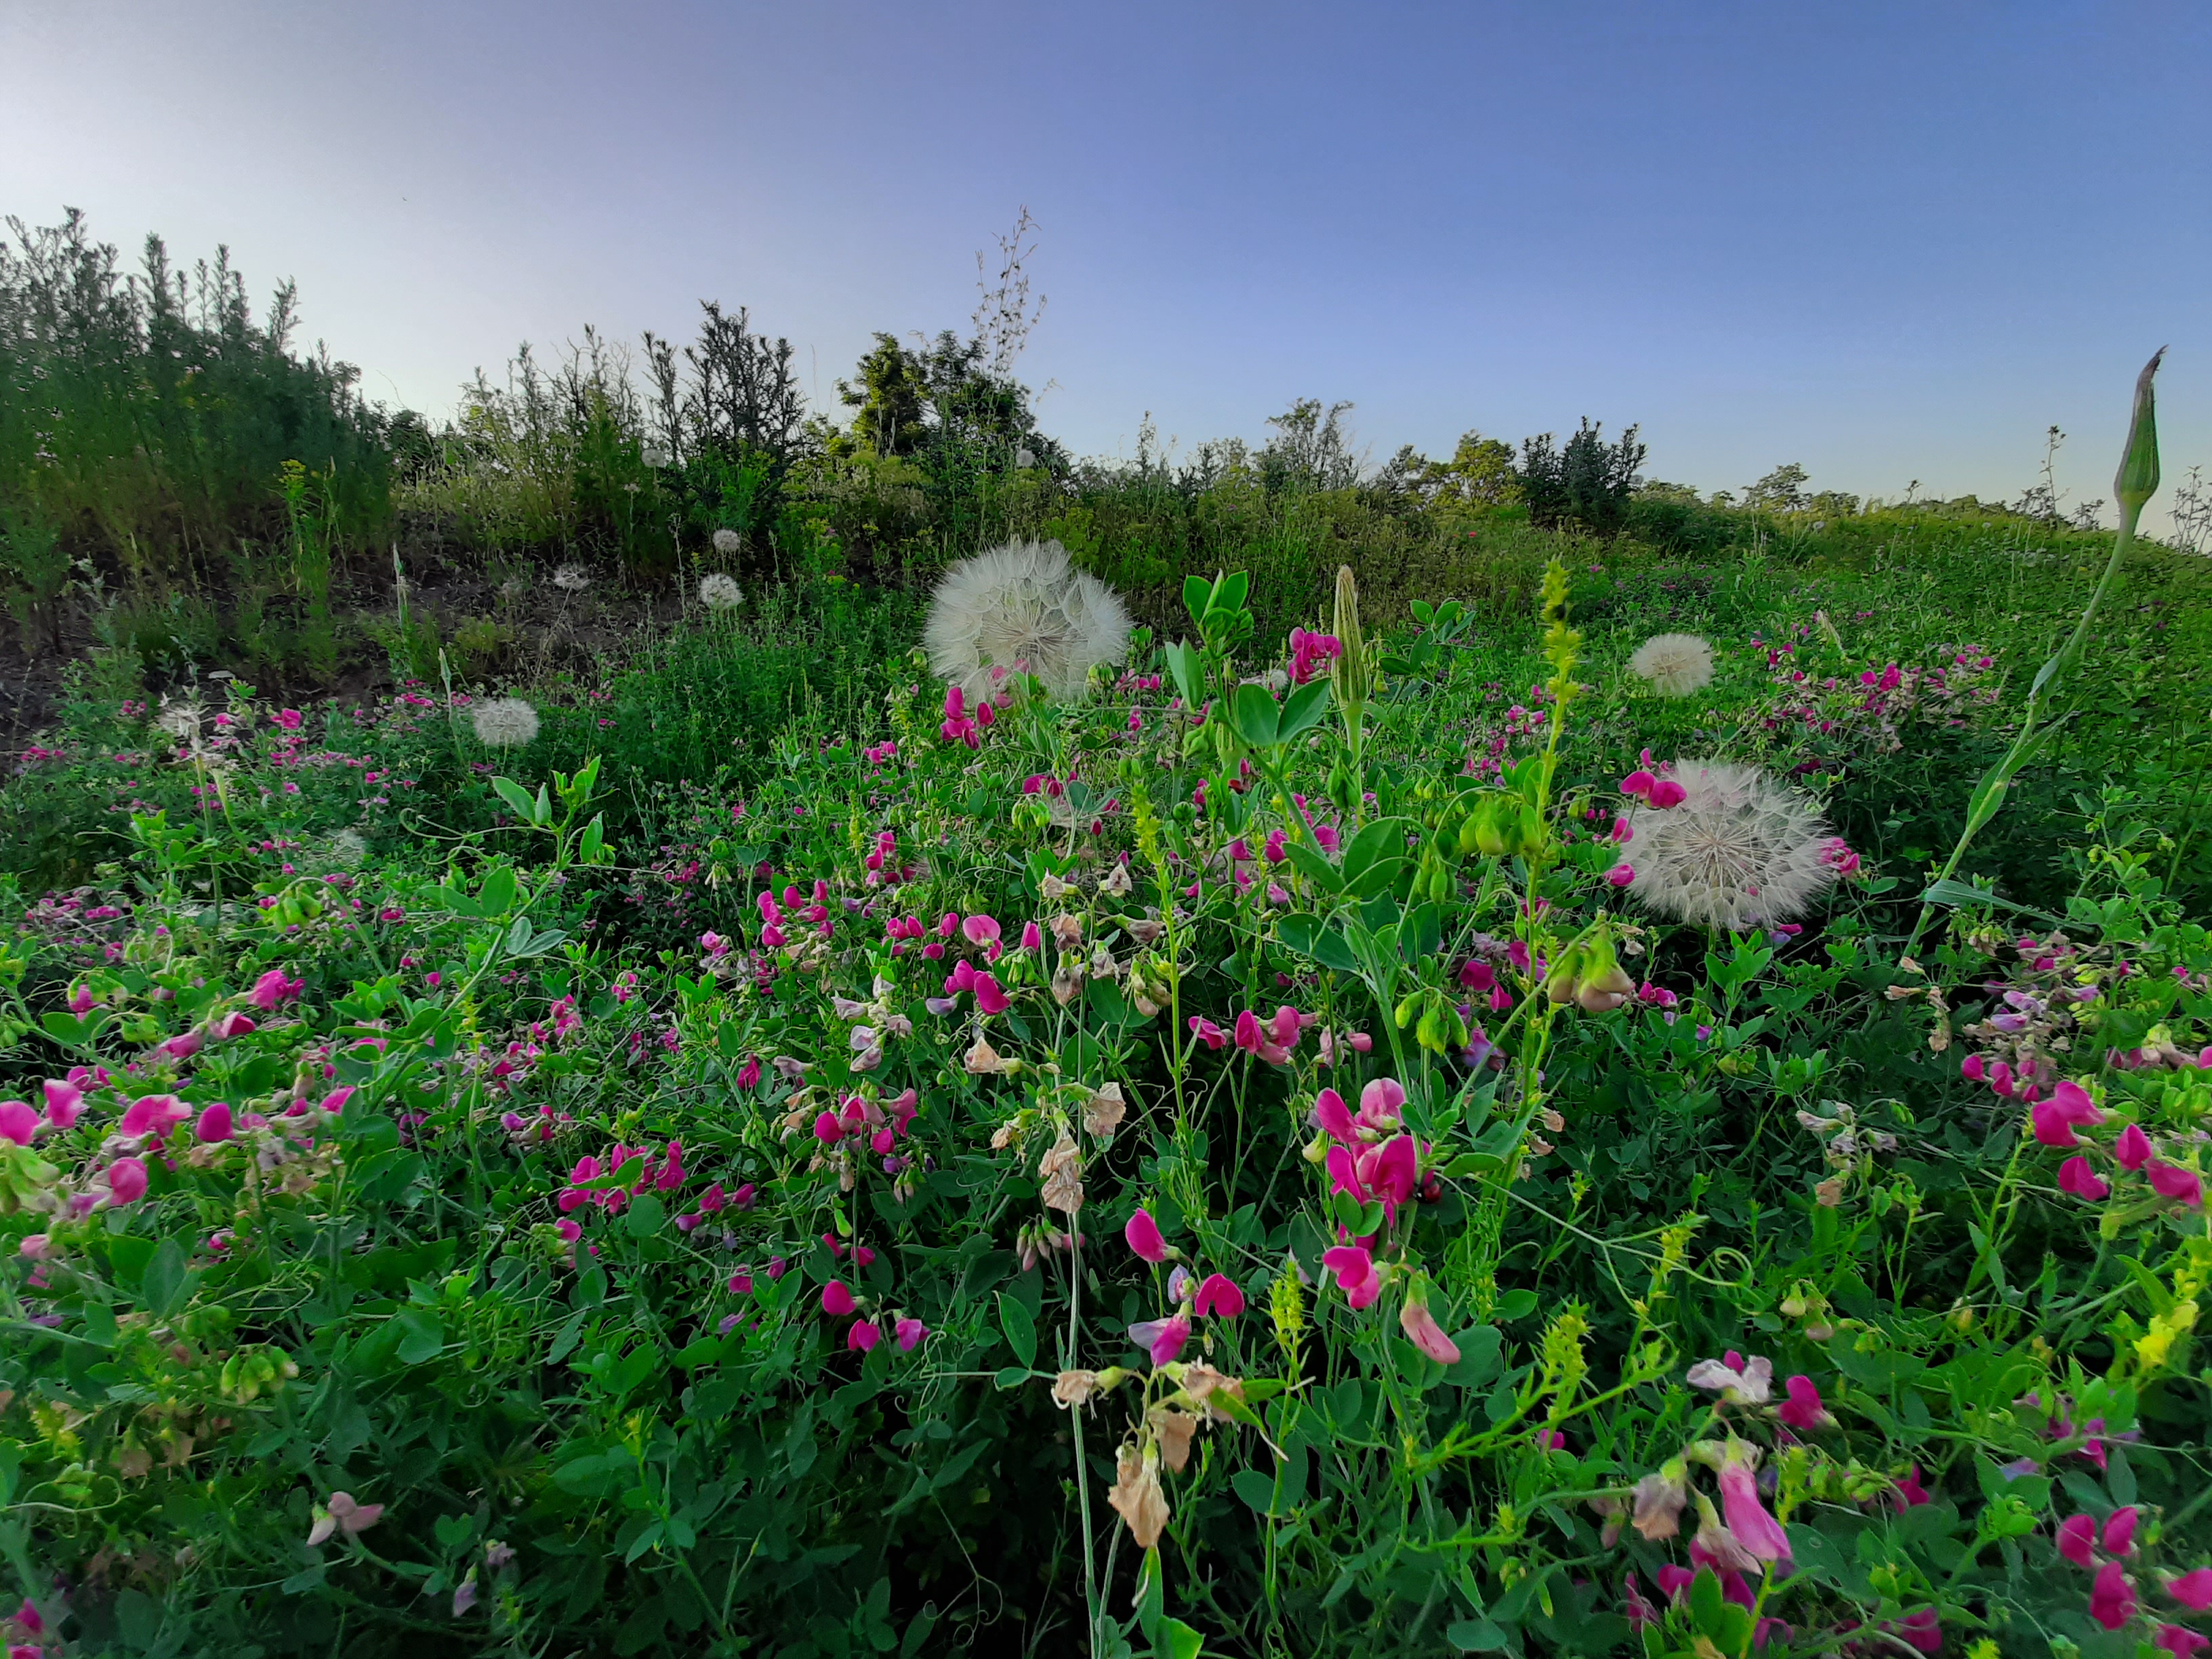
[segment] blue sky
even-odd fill
[[[2133,374],[2154,347],[2171,344],[2161,408],[2168,478],[2212,458],[2212,11],[2200,3],[1513,4],[947,4],[416,3],[356,6],[12,0],[0,9],[0,210],[48,222],[70,204],[128,250],[150,228],[188,254],[228,241],[257,291],[295,276],[309,333],[365,368],[369,396],[443,411],[476,365],[496,370],[517,342],[690,331],[698,298],[716,297],[794,341],[803,381],[824,401],[875,331],[964,326],[975,301],[975,257],[1026,204],[1042,228],[1032,274],[1048,306],[1022,365],[1048,427],[1080,453],[1128,453],[1146,411],[1180,441],[1265,434],[1264,419],[1301,395],[1353,401],[1352,428],[1378,461],[1404,441],[1440,454],[1468,427],[1499,436],[1641,422],[1654,474],[1714,489],[1800,460],[1820,488],[2012,495],[2033,480],[2050,423],[2071,434],[2059,473],[2076,497],[2107,495]]]

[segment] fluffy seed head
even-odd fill
[[[1801,795],[1771,781],[1758,769],[1720,761],[1690,760],[1679,763],[1673,775],[1686,791],[1685,800],[1671,808],[1636,807],[1629,812],[1636,872],[1627,889],[1653,909],[1684,922],[1739,931],[1783,921],[1799,915],[1836,877],[1820,853],[1832,831],[1815,808]]]
[[[713,546],[717,552],[725,556],[732,555],[739,550],[742,538],[736,530],[725,527],[714,530],[712,538]]]
[[[973,697],[988,696],[1011,671],[1034,674],[1054,695],[1068,696],[1082,690],[1093,667],[1123,659],[1131,623],[1121,600],[1107,584],[1071,566],[1066,550],[1058,541],[1012,543],[956,564],[942,577],[933,596],[924,636],[934,672]]]
[[[566,562],[556,568],[551,578],[554,586],[565,592],[580,592],[590,586],[591,576],[586,567],[579,562]]]
[[[709,610],[724,611],[733,609],[742,603],[743,594],[738,584],[731,577],[722,573],[713,573],[702,578],[699,586],[699,599]]]
[[[368,846],[364,838],[357,832],[349,829],[343,829],[333,833],[328,845],[329,855],[333,861],[348,867],[359,867],[368,854]]]
[[[472,726],[477,739],[491,748],[524,747],[538,737],[540,723],[538,714],[532,706],[520,698],[501,698],[477,706],[472,714]]]
[[[1712,650],[1706,641],[1695,635],[1669,632],[1647,640],[1632,655],[1628,665],[1632,672],[1650,684],[1662,696],[1677,697],[1690,696],[1710,684],[1715,672]]]

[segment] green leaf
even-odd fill
[[[1253,1468],[1236,1472],[1231,1480],[1232,1488],[1241,1500],[1259,1515],[1273,1515],[1276,1484],[1271,1476]]]
[[[1303,841],[1287,843],[1285,849],[1287,856],[1297,870],[1322,892],[1334,894],[1341,890],[1344,877],[1315,846]]]
[[[2002,898],[1968,884],[1945,878],[1934,882],[1920,896],[1922,903],[1954,908],[1984,905],[2021,915],[2052,927],[2063,926],[2063,919],[2040,909]]]
[[[1024,1304],[1001,1292],[997,1297],[1000,1324],[1009,1346],[1024,1370],[1033,1368],[1036,1360],[1037,1340],[1034,1316]]]
[[[1394,817],[1382,819],[1364,828],[1346,847],[1342,859],[1344,889],[1357,897],[1370,897],[1382,893],[1394,881],[1408,861],[1405,848],[1406,836],[1418,828],[1407,819]]]
[[[1203,705],[1205,678],[1203,660],[1199,652],[1186,641],[1177,641],[1164,648],[1166,663],[1188,708],[1194,713]]]
[[[1446,1631],[1447,1638],[1456,1650],[1463,1652],[1491,1652],[1505,1649],[1510,1642],[1507,1632],[1486,1616],[1475,1619],[1455,1621]]]
[[[1153,1634],[1156,1659],[1200,1659],[1202,1649],[1202,1639],[1199,1632],[1179,1620],[1166,1618],[1162,1620]]]
[[[410,1308],[395,1316],[394,1322],[401,1334],[397,1356],[402,1363],[410,1366],[425,1364],[441,1353],[446,1342],[442,1324],[436,1313],[423,1309]]]
[[[1243,740],[1255,749],[1269,749],[1278,742],[1278,709],[1273,699],[1263,687],[1253,684],[1238,685],[1231,707],[1232,724]]]
[[[1194,574],[1186,576],[1182,588],[1182,598],[1187,610],[1194,625],[1201,623],[1210,605],[1213,585],[1206,579]]]
[[[145,1310],[157,1317],[166,1316],[182,1305],[191,1279],[184,1249],[175,1237],[162,1239],[140,1277],[138,1296]]]
[[[1328,968],[1343,972],[1357,972],[1358,960],[1341,930],[1323,926],[1314,917],[1302,914],[1287,914],[1278,919],[1278,939],[1288,948]]]
[[[1319,723],[1328,712],[1331,685],[1327,679],[1317,679],[1289,693],[1278,714],[1276,741],[1286,744]]]
[[[653,1237],[661,1230],[666,1220],[665,1205],[654,1194],[647,1193],[637,1196],[628,1207],[625,1220],[626,1230],[632,1237],[641,1239]]]
[[[493,787],[519,821],[526,824],[536,823],[535,802],[521,786],[505,777],[496,777],[492,780]]]

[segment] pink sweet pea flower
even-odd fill
[[[2109,1183],[2096,1175],[2086,1158],[2078,1154],[2063,1161],[2057,1173],[2057,1184],[2060,1190],[2090,1201],[2100,1200],[2108,1195],[2111,1190]]]
[[[2070,1080],[2062,1079],[2054,1087],[2051,1098],[2051,1106],[2066,1121],[2081,1127],[2094,1127],[2104,1121],[2104,1115],[2096,1106],[2088,1092],[2078,1084]]]
[[[360,1504],[346,1492],[333,1492],[326,1504],[315,1506],[313,1524],[307,1541],[309,1547],[319,1547],[341,1530],[349,1538],[375,1524],[383,1512],[383,1504]]]
[[[1921,1483],[1920,1466],[1916,1462],[1911,1468],[1907,1475],[1895,1483],[1899,1509],[1907,1509],[1932,1502],[1930,1495]]]
[[[2045,1146],[2062,1149],[2070,1149],[2081,1144],[2067,1118],[2052,1102],[2046,1100],[2034,1103],[2031,1108],[2031,1122],[2033,1139]]]
[[[303,981],[289,979],[282,969],[271,968],[260,976],[248,994],[249,1000],[263,1012],[272,1012],[283,1002],[298,996],[303,986]]]
[[[2134,1553],[2132,1540],[2139,1516],[2136,1506],[2130,1505],[2115,1510],[2106,1522],[2102,1534],[2103,1547],[2107,1554],[2118,1558],[2124,1558]]]
[[[1781,1526],[1764,1507],[1757,1492],[1755,1473],[1758,1449],[1733,1435],[1728,1442],[1718,1475],[1723,1516],[1729,1529],[1741,1547],[1755,1559],[1765,1561],[1785,1560],[1790,1558],[1790,1545]]]
[[[1124,1237],[1130,1249],[1143,1260],[1154,1264],[1164,1263],[1171,1253],[1155,1220],[1146,1209],[1140,1207],[1134,1212],[1125,1227]]]
[[[1357,1126],[1354,1118],[1340,1095],[1333,1087],[1322,1090],[1316,1100],[1315,1118],[1319,1127],[1339,1141],[1349,1144],[1355,1139]]]
[[[1605,878],[1608,884],[1617,888],[1625,888],[1633,883],[1636,878],[1636,872],[1632,865],[1624,861],[1613,866],[1606,872]]]
[[[2208,1647],[2212,1647],[2212,1640],[2185,1627],[2170,1623],[2161,1623],[2153,1638],[2153,1645],[2173,1656],[2175,1659],[2190,1659]]]
[[[152,1135],[158,1139],[166,1136],[169,1127],[190,1115],[190,1109],[174,1094],[142,1096],[126,1109],[118,1127],[118,1133],[127,1136]]]
[[[1438,1363],[1449,1365],[1458,1363],[1462,1352],[1441,1328],[1427,1307],[1425,1297],[1409,1294],[1399,1314],[1401,1328],[1421,1352]]]
[[[974,988],[979,1010],[988,1015],[1003,1012],[1010,1006],[1010,1000],[993,975],[986,973],[975,975]]]
[[[209,1029],[210,1034],[217,1040],[225,1040],[250,1033],[257,1029],[256,1022],[250,1017],[241,1012],[234,1012],[220,1017]]]
[[[1157,1366],[1174,1362],[1179,1356],[1191,1335],[1191,1327],[1188,1319],[1179,1313],[1167,1318],[1133,1324],[1129,1328],[1130,1339],[1138,1346],[1146,1350],[1152,1364]]]
[[[1360,1156],[1359,1174],[1370,1195],[1383,1201],[1388,1218],[1395,1223],[1397,1210],[1412,1200],[1419,1182],[1417,1146],[1412,1135],[1399,1134],[1378,1148]]]
[[[2123,1129],[2114,1143],[2113,1156],[2121,1167],[2130,1171],[2141,1170],[2154,1158],[2154,1150],[2148,1139],[2138,1125],[2130,1122]]]
[[[1031,951],[1041,951],[1042,944],[1042,935],[1038,923],[1033,920],[1024,924],[1021,936],[1021,949]]]
[[[985,945],[1000,940],[1001,937],[1000,924],[989,915],[975,915],[967,916],[962,923],[962,932],[969,943],[979,945]]]
[[[25,1147],[29,1146],[40,1127],[39,1115],[30,1103],[12,1100],[0,1103],[0,1138]]]
[[[82,1108],[82,1089],[76,1082],[46,1079],[43,1084],[46,1121],[55,1129],[64,1131],[73,1127]]]
[[[1366,1248],[1354,1244],[1335,1246],[1323,1252],[1322,1258],[1324,1267],[1333,1274],[1353,1310],[1364,1310],[1378,1297],[1382,1284],[1375,1268],[1371,1255]]]
[[[2190,1209],[2202,1208],[2203,1193],[2200,1177],[2192,1170],[2154,1158],[2147,1171],[2150,1185],[2160,1196],[2179,1200]]]
[[[196,1137],[202,1144],[216,1144],[230,1140],[234,1133],[234,1117],[232,1109],[227,1103],[217,1102],[208,1106],[199,1115],[195,1127]]]
[[[856,1304],[851,1291],[839,1280],[832,1279],[824,1284],[820,1297],[821,1305],[824,1313],[835,1316],[848,1315],[855,1311]]]
[[[1793,1428],[1804,1431],[1832,1425],[1835,1419],[1826,1409],[1817,1387],[1809,1376],[1796,1374],[1786,1380],[1787,1401],[1776,1408],[1778,1417]]]
[[[180,1060],[189,1059],[198,1053],[203,1046],[203,1039],[198,1032],[188,1031],[169,1038],[157,1045],[157,1051],[173,1059]]]
[[[2056,1548],[2063,1559],[2084,1570],[2094,1568],[2095,1523],[2092,1516],[2083,1512],[2069,1516],[2058,1524],[2056,1534]]]
[[[1371,1081],[1362,1090],[1359,1120],[1370,1127],[1381,1129],[1395,1127],[1401,1120],[1401,1110],[1407,1098],[1404,1088],[1392,1078],[1379,1078]]]
[[[1246,1298],[1241,1288],[1226,1275],[1217,1273],[1209,1275],[1198,1287],[1193,1310],[1198,1316],[1232,1318],[1242,1314],[1246,1308]]]
[[[2092,1589],[2089,1605],[2090,1615],[2107,1631],[2121,1629],[2135,1613],[2137,1605],[2134,1590],[2118,1561],[2108,1561],[2099,1570]]]
[[[848,1331],[847,1346],[849,1351],[865,1353],[872,1351],[882,1339],[882,1330],[872,1319],[860,1319],[855,1321]]]
[[[1210,1019],[1194,1015],[1188,1019],[1188,1029],[1212,1050],[1218,1050],[1226,1045],[1230,1040],[1228,1034]]]
[[[902,1352],[910,1352],[926,1339],[927,1330],[922,1321],[911,1317],[902,1317],[896,1321],[895,1326],[895,1341]]]
[[[2194,1611],[2212,1610],[2212,1567],[2201,1567],[2166,1582],[2165,1589],[2173,1599]]]

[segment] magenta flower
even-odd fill
[[[250,1033],[257,1029],[256,1022],[243,1012],[234,1012],[222,1016],[210,1027],[210,1035],[218,1040],[225,1040]]]
[[[1977,1054],[1969,1055],[1962,1063],[1960,1069],[1962,1077],[1966,1080],[1977,1083],[1984,1081],[1987,1071],[1986,1063],[1984,1055]]]
[[[2111,1190],[2109,1183],[2096,1175],[2086,1158],[2078,1154],[2063,1161],[2057,1173],[2057,1184],[2060,1190],[2090,1201],[2100,1200],[2107,1196]]]
[[[902,1352],[910,1352],[924,1340],[927,1334],[927,1328],[922,1321],[909,1316],[898,1319],[895,1325],[895,1341]]]
[[[987,1015],[1004,1012],[1010,1006],[1010,1000],[992,974],[976,974],[973,988],[979,1009]]]
[[[1146,1350],[1152,1364],[1157,1366],[1172,1363],[1177,1359],[1191,1334],[1191,1327],[1188,1319],[1179,1313],[1166,1318],[1133,1324],[1129,1328],[1129,1336],[1136,1345]]]
[[[1230,1040],[1229,1035],[1210,1019],[1194,1015],[1188,1019],[1188,1029],[1210,1049],[1218,1050],[1225,1046]]]
[[[1226,1275],[1216,1273],[1209,1275],[1198,1287],[1194,1304],[1194,1310],[1198,1316],[1232,1318],[1242,1314],[1246,1308],[1246,1298],[1241,1288]]]
[[[2190,1209],[2202,1208],[2203,1193],[2200,1177],[2195,1171],[2182,1166],[2154,1159],[2148,1168],[2148,1176],[2152,1188],[2163,1197],[2179,1200]]]
[[[46,1119],[55,1129],[65,1131],[73,1126],[81,1110],[82,1096],[81,1087],[74,1082],[58,1079],[46,1079],[42,1085],[46,1108]]]
[[[1360,1176],[1371,1196],[1382,1200],[1388,1218],[1395,1223],[1397,1210],[1412,1200],[1419,1182],[1417,1146],[1412,1135],[1399,1134],[1376,1149],[1361,1155],[1358,1163]]]
[[[204,1047],[202,1036],[197,1032],[188,1031],[172,1037],[157,1045],[157,1051],[173,1059],[181,1060],[191,1058]]]
[[[1921,1483],[1920,1466],[1917,1462],[1911,1465],[1907,1475],[1895,1482],[1899,1509],[1907,1509],[1932,1502],[1930,1495]]]
[[[2108,1561],[2099,1570],[2092,1589],[2089,1604],[2090,1616],[2108,1631],[2120,1629],[2136,1613],[2137,1605],[2134,1589],[2118,1561]]]
[[[1632,884],[1636,878],[1636,872],[1632,865],[1625,861],[1615,865],[1607,871],[1605,878],[1608,884],[1617,888],[1625,888]]]
[[[21,1101],[0,1102],[0,1138],[27,1148],[40,1127],[39,1115],[29,1103]]]
[[[196,1138],[204,1144],[217,1144],[229,1140],[234,1134],[234,1118],[232,1109],[227,1103],[217,1102],[206,1107],[199,1115],[195,1127]]]
[[[152,1135],[158,1139],[166,1136],[169,1127],[190,1115],[190,1109],[177,1096],[166,1094],[141,1097],[126,1109],[118,1127],[118,1133],[127,1136]]]
[[[1809,1431],[1817,1427],[1832,1425],[1834,1419],[1826,1409],[1818,1389],[1809,1376],[1796,1374],[1786,1380],[1787,1401],[1776,1408],[1778,1418],[1796,1430]]]
[[[147,1167],[142,1160],[132,1156],[115,1159],[106,1170],[106,1181],[112,1200],[119,1205],[133,1203],[145,1194],[149,1183]]]
[[[303,981],[288,979],[282,969],[271,968],[260,976],[248,994],[249,1001],[264,1012],[275,1011],[281,1004],[299,995],[303,987]]]
[[[2130,1505],[2115,1510],[2106,1523],[2101,1538],[2105,1552],[2112,1557],[2126,1557],[2133,1553],[2132,1540],[2140,1513],[2136,1506]]]
[[[1024,924],[1021,936],[1021,949],[1032,951],[1041,951],[1042,944],[1042,934],[1038,923],[1033,920]]]
[[[1439,1326],[1427,1307],[1425,1285],[1417,1280],[1417,1291],[1410,1292],[1401,1310],[1400,1322],[1404,1332],[1419,1351],[1431,1358],[1446,1365],[1458,1363],[1462,1352]]]
[[[841,1316],[854,1313],[857,1305],[851,1291],[839,1280],[833,1279],[825,1283],[821,1292],[821,1305],[824,1313],[835,1316]]]
[[[848,1350],[865,1353],[872,1351],[881,1340],[883,1332],[872,1319],[860,1319],[855,1321],[848,1334]]]
[[[749,1091],[757,1086],[762,1074],[761,1062],[757,1055],[750,1055],[739,1071],[736,1079],[738,1088]]]
[[[1764,1507],[1757,1491],[1755,1475],[1758,1449],[1749,1443],[1731,1435],[1718,1474],[1723,1516],[1729,1529],[1746,1551],[1759,1560],[1776,1561],[1790,1559],[1790,1545],[1781,1526]]]
[[[962,932],[969,943],[979,945],[985,945],[1001,939],[1001,929],[998,921],[988,915],[976,915],[965,917],[962,926]]]
[[[2138,1125],[2130,1122],[2122,1131],[2113,1145],[2113,1156],[2121,1167],[2130,1171],[2141,1170],[2154,1158],[2154,1150],[2148,1139]]]
[[[2067,1118],[2051,1101],[2036,1101],[2031,1107],[2031,1123],[2033,1137],[2039,1143],[2052,1148],[2070,1149],[2081,1144]]]
[[[2104,1115],[2096,1106],[2087,1091],[2075,1082],[2063,1079],[2055,1085],[2051,1098],[2052,1107],[2069,1122],[2083,1127],[2094,1127],[2104,1121]]]
[[[1404,1088],[1392,1078],[1377,1078],[1365,1085],[1361,1093],[1360,1121],[1370,1128],[1386,1130],[1396,1127],[1401,1120],[1401,1110],[1407,1098]]]
[[[1353,1310],[1363,1310],[1371,1304],[1380,1294],[1382,1283],[1369,1250],[1360,1245],[1351,1244],[1336,1246],[1323,1252],[1322,1259],[1324,1267],[1333,1274]]]
[[[2170,1623],[2161,1623],[2153,1638],[2153,1645],[2173,1656],[2175,1659],[2194,1659],[2194,1656],[2212,1645],[2212,1640],[2185,1627]]]
[[[1333,1088],[1325,1088],[1316,1097],[1315,1113],[1316,1121],[1322,1128],[1340,1142],[1350,1143],[1355,1139],[1356,1126],[1355,1120],[1340,1095]]]
[[[1125,1227],[1124,1237],[1130,1249],[1141,1258],[1151,1263],[1158,1264],[1169,1260],[1170,1251],[1155,1220],[1146,1209],[1140,1207],[1134,1212]]]
[[[2173,1599],[2194,1611],[2212,1610],[2212,1567],[2201,1567],[2166,1582],[2165,1589]]]
[[[2056,1535],[2057,1550],[2063,1559],[2086,1571],[2095,1567],[2094,1547],[2096,1529],[2094,1518],[2084,1512],[2066,1517],[2057,1527]]]

